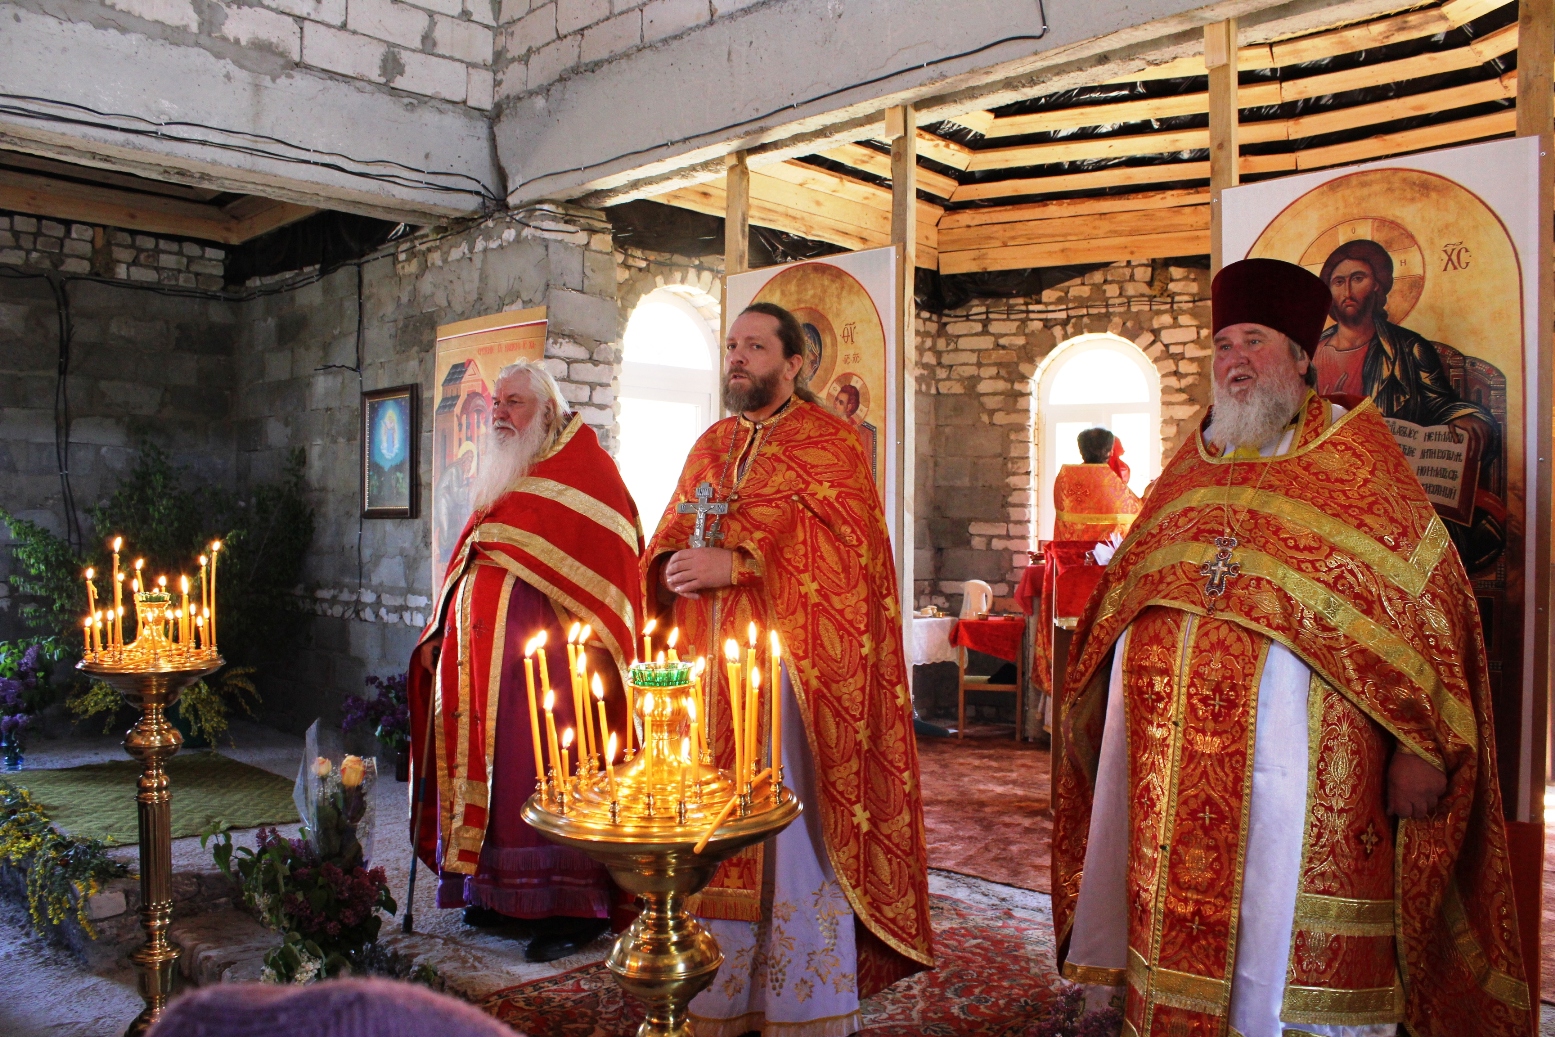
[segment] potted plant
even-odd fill
[[[47,637],[0,643],[0,767],[7,771],[21,770],[24,757],[24,736],[35,715],[52,702],[55,693],[49,679],[54,665],[67,655],[66,649],[57,638]]]
[[[396,781],[407,781],[409,769],[410,723],[408,699],[408,674],[402,673],[386,677],[368,676],[365,681],[367,687],[375,691],[371,698],[354,695],[347,695],[342,707],[341,730],[347,733],[359,727],[369,726],[383,748],[394,755]]]

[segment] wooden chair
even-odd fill
[[[958,719],[957,738],[964,738],[966,693],[969,688],[974,691],[1014,693],[1016,701],[1015,738],[1020,739],[1021,716],[1024,705],[1024,686],[1023,659],[1016,662],[1017,674],[1015,683],[993,683],[988,676],[967,674],[968,649],[958,647]],[[985,613],[992,601],[992,588],[984,581],[972,580],[966,582],[960,619],[971,619]]]

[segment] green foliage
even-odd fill
[[[58,637],[49,636],[26,638],[15,641],[0,641],[0,682],[15,681],[20,691],[22,712],[36,714],[54,702],[70,684],[70,675],[59,673],[62,663],[68,665],[74,654]]]
[[[45,936],[50,926],[62,923],[72,913],[89,937],[96,938],[87,914],[88,899],[100,890],[103,882],[127,874],[128,868],[110,858],[101,840],[81,840],[58,831],[25,789],[8,780],[0,779],[0,862],[22,869],[27,874],[26,892],[34,930]]]
[[[192,735],[196,738],[203,738],[213,746],[225,737],[231,745],[229,730],[229,712],[235,708],[240,708],[250,716],[254,715],[253,706],[259,704],[259,693],[253,681],[255,668],[229,666],[221,671],[217,677],[210,680],[201,680],[184,691],[177,704],[180,716],[189,723]]]
[[[24,622],[35,628],[52,629],[75,645],[83,638],[78,621],[87,611],[86,591],[81,574],[87,564],[72,552],[66,542],[36,523],[19,518],[0,507],[0,519],[8,528],[14,543],[12,550],[20,568],[8,577],[12,587],[28,600],[22,603],[19,612]]]
[[[100,714],[106,714],[103,734],[112,733],[118,713],[126,704],[121,694],[103,681],[94,681],[87,687],[68,699],[66,705],[78,725]]]

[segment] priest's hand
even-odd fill
[[[1434,810],[1447,785],[1446,776],[1432,764],[1398,747],[1388,767],[1388,812],[1403,818],[1424,819]]]
[[[436,660],[439,653],[439,645],[437,641],[433,640],[422,645],[419,654],[420,663],[423,667],[432,672],[436,673]]]
[[[673,554],[663,567],[661,580],[667,590],[691,600],[700,599],[699,591],[712,590],[733,585],[734,551],[722,548],[705,547],[684,549]]]

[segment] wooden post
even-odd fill
[[[1218,272],[1223,265],[1222,244],[1223,236],[1221,194],[1223,190],[1238,185],[1239,177],[1237,133],[1238,115],[1237,31],[1235,18],[1205,25],[1205,63],[1208,71],[1209,147],[1211,185],[1211,274]]]
[[[1534,531],[1534,584],[1525,591],[1536,596],[1532,641],[1532,699],[1522,703],[1517,790],[1505,790],[1513,880],[1531,1002],[1537,1011],[1540,995],[1540,935],[1544,834],[1543,796],[1548,769],[1550,672],[1551,543],[1552,525],[1551,491],[1552,401],[1555,395],[1555,362],[1552,358],[1552,320],[1555,316],[1555,282],[1552,278],[1552,238],[1555,234],[1555,186],[1552,182],[1552,131],[1555,127],[1555,98],[1552,94],[1552,73],[1555,69],[1555,0],[1522,0],[1519,4],[1516,135],[1537,137],[1539,142],[1538,237],[1539,248],[1536,266],[1537,318],[1530,333],[1536,336],[1537,365],[1528,396],[1534,403],[1525,419],[1536,424],[1535,475],[1538,493],[1527,493],[1529,528]]]
[[[912,613],[915,606],[913,554],[914,536],[915,434],[915,384],[913,374],[917,350],[915,287],[917,224],[917,132],[915,107],[907,105],[886,110],[887,137],[891,142],[892,213],[891,240],[898,250],[899,305],[895,315],[897,354],[894,375],[896,390],[893,404],[896,434],[891,460],[896,488],[895,505],[889,519],[893,536],[905,643],[911,644]]]
[[[737,151],[727,157],[726,182],[725,239],[725,275],[743,273],[749,269],[749,246],[750,176],[746,151]]]

